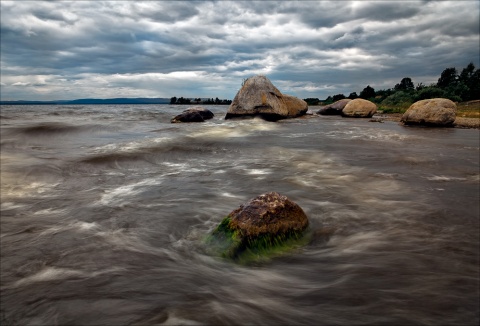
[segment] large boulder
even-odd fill
[[[271,82],[267,77],[259,75],[247,79],[242,87],[236,95],[227,112],[225,119],[251,117],[259,116],[266,120],[272,121],[276,121],[280,119],[292,118],[304,115],[308,111],[308,106],[306,102],[298,98],[291,96],[282,94]]]
[[[412,104],[402,117],[400,121],[407,125],[416,125],[435,126],[452,127],[456,118],[456,104],[449,99],[441,98],[432,98],[434,99],[429,99],[418,101]]]
[[[342,116],[347,117],[352,117],[369,118],[373,116],[377,110],[376,104],[370,101],[363,99],[358,98],[350,101],[346,104],[342,111]]]
[[[352,100],[350,99],[342,99],[330,104],[323,107],[319,110],[318,109],[317,114],[324,115],[341,115],[342,111],[347,104]]]
[[[299,239],[308,225],[308,219],[301,207],[287,198],[275,192],[271,192],[255,197],[230,213],[219,225],[212,233],[207,241],[216,248],[222,256],[235,259],[246,251],[258,254],[267,251],[273,247],[281,245],[286,242]]]
[[[208,119],[214,118],[214,114],[209,110],[205,108],[201,107],[192,107],[185,110],[180,114],[171,119],[171,123],[190,122],[203,122]]]

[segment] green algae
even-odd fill
[[[210,252],[221,257],[232,260],[241,264],[248,264],[254,262],[267,261],[272,258],[286,253],[309,243],[311,237],[310,232],[302,231],[292,231],[280,234],[260,234],[257,236],[245,236],[242,231],[231,228],[230,223],[230,218],[226,217],[221,222],[206,239],[206,243],[210,249]]]

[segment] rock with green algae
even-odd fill
[[[253,257],[272,254],[284,251],[302,242],[303,233],[309,224],[307,217],[301,207],[287,198],[275,192],[271,192],[257,196],[230,213],[217,227],[207,239],[207,243],[218,253],[223,257],[237,260],[241,260],[248,256]]]

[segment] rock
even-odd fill
[[[324,115],[341,115],[342,111],[347,104],[352,100],[350,99],[342,99],[330,104],[325,106],[319,110],[318,109],[317,114]]]
[[[208,242],[215,245],[222,256],[235,259],[239,257],[244,251],[249,251],[258,254],[288,241],[298,239],[302,236],[302,232],[308,227],[308,220],[303,210],[298,205],[287,198],[275,192],[271,192],[255,197],[229,214],[212,233],[209,238]]]
[[[304,115],[308,111],[308,106],[306,102],[302,100],[292,96],[282,94],[271,82],[267,77],[259,75],[247,79],[242,87],[236,95],[227,112],[225,119],[250,117],[259,116],[268,121],[276,121],[280,119],[292,118]]]
[[[352,100],[346,104],[342,111],[342,116],[347,117],[371,118],[377,110],[377,106],[373,102],[358,98]]]
[[[171,123],[188,122],[203,122],[208,119],[214,118],[214,114],[209,110],[202,107],[192,107],[185,110],[180,114],[171,119]]]
[[[400,121],[406,125],[416,125],[435,126],[452,127],[456,118],[456,104],[449,99],[441,98],[434,98],[432,99],[428,99],[415,102],[409,108],[403,115]]]
[[[306,114],[308,110],[308,104],[303,100],[291,95],[283,94],[283,99],[287,107],[289,114],[287,118],[291,117],[295,117],[302,116]]]

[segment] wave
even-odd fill
[[[95,148],[87,157],[80,159],[79,163],[84,163],[96,165],[102,165],[120,162],[134,162],[143,161],[148,163],[155,164],[162,162],[179,159],[185,159],[185,157],[207,155],[214,153],[221,153],[229,151],[226,144],[221,145],[213,141],[189,139],[161,139],[163,140],[155,139],[151,140],[147,140],[117,144],[112,144],[105,146]]]
[[[95,125],[96,124],[84,125],[72,125],[63,123],[55,122],[45,122],[32,125],[10,129],[9,133],[31,137],[46,136],[58,136],[64,134],[74,133],[89,132],[96,132],[105,130],[105,126]]]

